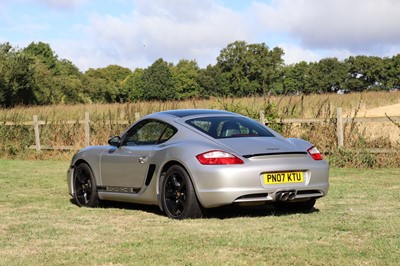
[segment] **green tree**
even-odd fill
[[[308,63],[304,61],[292,65],[286,66],[283,71],[284,75],[282,80],[283,84],[283,93],[286,94],[296,94],[300,93],[305,92],[306,83],[308,67]]]
[[[271,50],[264,43],[258,44],[252,44],[248,45],[245,41],[237,41],[230,44],[220,52],[220,54],[217,59],[217,65],[221,68],[222,73],[226,73],[230,84],[229,93],[233,96],[245,96],[253,94],[266,94],[266,92],[273,92],[278,86],[274,83],[278,82],[282,74],[283,58],[282,60],[283,50],[277,47]]]
[[[116,92],[111,90],[113,89],[108,86],[106,79],[100,77],[96,69],[91,68],[84,72],[82,78],[82,82],[84,93],[89,98],[91,102],[100,103],[111,102],[115,101],[116,96]]]
[[[0,106],[5,106],[6,104],[6,94],[8,89],[7,86],[6,78],[8,54],[12,47],[9,43],[2,43],[4,44],[0,44]]]
[[[33,41],[32,43],[28,45],[25,49],[23,49],[26,54],[38,60],[39,60],[51,70],[55,70],[57,63],[57,56],[51,48],[50,45],[42,42],[34,43]]]
[[[261,95],[266,95],[268,91],[268,93],[282,93],[281,89],[279,81],[283,75],[283,61],[282,57],[284,53],[282,49],[278,47],[276,47],[271,50],[263,43],[261,44],[257,44],[249,45],[250,59],[250,64],[251,72],[254,78],[252,80],[256,79],[261,86],[256,92]]]
[[[0,100],[1,100],[0,104],[6,107],[12,107],[18,105],[29,105],[37,103],[34,93],[36,86],[34,81],[32,69],[29,67],[31,60],[22,53],[14,49],[9,43],[0,44]]]
[[[220,97],[224,97],[229,95],[229,89],[228,76],[226,73],[222,73],[221,68],[217,65],[213,66],[209,65],[204,69],[200,69],[197,81],[200,87],[200,94],[202,98],[208,98],[209,96]]]
[[[163,101],[170,100],[174,99],[176,95],[175,82],[172,73],[170,65],[162,59],[158,59],[149,67],[143,71],[142,82],[143,80],[143,85],[141,93],[143,95],[143,99],[148,100],[159,100]]]
[[[320,93],[335,92],[343,88],[347,75],[347,70],[346,65],[341,62],[336,58],[326,58],[321,60],[317,63],[310,64],[309,69],[309,74],[307,75],[305,93]]]
[[[250,67],[248,63],[247,53],[248,47],[246,42],[242,41],[237,41],[227,45],[227,47],[221,50],[220,54],[217,58],[217,64],[226,76],[229,82],[228,96],[245,96],[249,94],[254,94],[257,88],[257,84],[251,87],[249,78],[250,74]]]
[[[5,94],[6,86],[3,75],[0,75],[0,107],[4,105],[5,103]]]
[[[385,62],[383,58],[376,56],[369,56],[367,60],[367,67],[365,70],[365,78],[367,82],[368,86],[367,89],[370,90],[380,90],[385,88],[386,80],[387,72],[386,74]]]
[[[386,87],[385,85],[386,90],[389,90],[393,88],[400,88],[400,54],[396,54],[398,55],[391,57],[393,58],[388,58],[384,59],[384,64],[386,67]]]
[[[310,62],[307,69],[304,88],[302,92],[306,94],[318,93],[320,89],[320,83],[317,77],[317,76],[321,76],[319,72],[320,70],[317,62]]]
[[[122,92],[124,96],[125,99],[130,102],[140,100],[143,98],[142,92],[143,84],[143,78],[142,80],[143,73],[143,69],[139,68],[137,68],[123,81],[122,88]]]
[[[200,87],[198,83],[199,69],[197,62],[193,60],[180,60],[176,66],[172,67],[172,73],[175,81],[176,97],[178,99],[186,99],[194,97],[200,97]]]
[[[84,96],[82,80],[82,75],[78,68],[74,65],[73,65],[71,61],[63,59],[58,61],[56,65],[57,74],[54,78],[54,83],[59,87],[62,94],[62,98],[61,102],[66,103],[86,103],[90,102],[90,98],[85,95]]]
[[[385,70],[384,62],[382,58],[374,56],[366,56],[363,55],[359,56],[350,56],[345,62],[348,68],[347,88],[353,91],[359,91],[370,90],[383,89],[386,75]]]
[[[104,68],[92,69],[87,70],[84,74],[83,79],[83,86],[85,89],[85,94],[89,96],[94,102],[122,102],[127,100],[124,93],[123,84],[125,80],[132,72],[130,69],[115,65],[110,65]]]
[[[23,50],[24,54],[31,59],[31,63],[30,67],[34,70],[34,77],[37,87],[35,91],[35,94],[38,104],[76,103],[89,102],[83,93],[82,80],[82,75],[76,66],[74,66],[70,61],[63,59],[58,61],[58,57],[48,44],[42,42],[36,43],[33,42]]]
[[[51,104],[56,104],[62,101],[63,94],[59,86],[55,81],[55,76],[51,69],[49,69],[45,63],[40,60],[35,60],[33,57],[32,61],[31,66],[34,72],[34,77],[35,83],[37,87],[35,91],[35,96],[37,99],[38,104],[44,105]]]

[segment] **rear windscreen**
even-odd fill
[[[255,121],[244,117],[234,117],[226,116],[216,117],[205,117],[190,119],[186,121],[186,123],[199,130],[216,139],[223,138],[246,137],[273,137],[274,135],[266,128],[261,125]]]

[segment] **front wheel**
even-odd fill
[[[73,177],[74,197],[75,202],[78,206],[89,207],[96,207],[99,205],[99,201],[97,193],[96,183],[91,168],[86,163],[82,163],[75,168]]]
[[[181,166],[175,165],[167,170],[163,177],[161,181],[161,203],[164,211],[168,217],[175,219],[199,218],[203,215],[202,211],[202,207],[198,201],[193,186],[192,182],[187,172]]]

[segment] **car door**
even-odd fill
[[[167,126],[167,124],[157,120],[144,120],[135,125],[122,137],[120,146],[111,148],[108,152],[103,153],[100,160],[100,167],[102,183],[102,186],[107,187],[112,187],[118,191],[127,191],[132,192],[138,190],[143,186],[150,164],[154,148],[161,138]]]

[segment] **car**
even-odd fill
[[[175,219],[196,218],[203,217],[207,209],[235,204],[242,205],[251,205],[270,204],[280,207],[285,206],[302,212],[312,210],[317,199],[326,196],[329,188],[329,166],[315,146],[304,140],[293,138],[285,138],[270,128],[246,116],[222,110],[202,109],[184,109],[163,111],[145,116],[134,123],[120,135],[109,138],[108,145],[86,147],[73,156],[67,175],[69,192],[77,206],[98,207],[102,201],[113,201],[157,205],[169,217]]]

